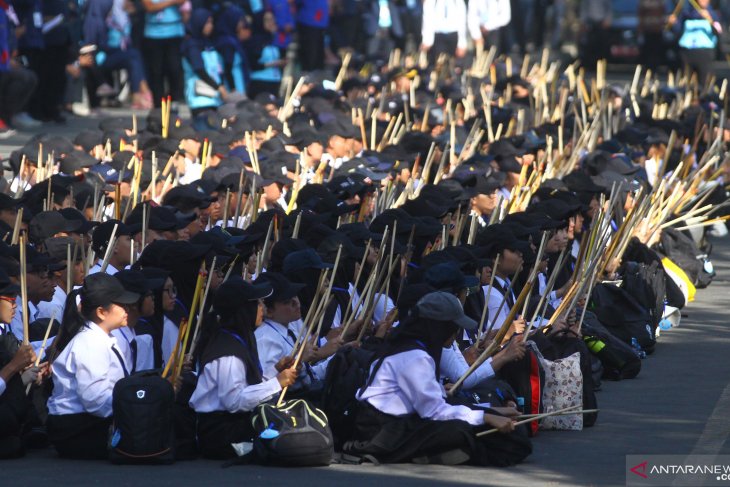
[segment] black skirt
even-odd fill
[[[359,403],[355,427],[355,440],[345,445],[346,452],[359,455],[368,454],[373,456],[383,463],[399,463],[410,462],[416,457],[433,456],[452,450],[461,449],[471,456],[475,450],[475,441],[469,424],[460,420],[439,421],[424,419],[417,415],[395,416],[383,413],[365,401]]]
[[[104,418],[85,413],[58,415],[49,415],[46,423],[49,439],[61,457],[80,459],[108,459],[108,446],[109,432],[112,421],[112,417]]]
[[[473,465],[494,466],[509,466],[519,463],[532,453],[532,447],[525,427],[521,426],[509,434],[499,433],[477,437],[474,433],[490,428],[486,426],[473,427],[467,422],[459,420],[438,421],[420,418],[416,415],[396,416],[386,414],[378,410],[363,400],[357,412],[354,441],[348,442],[344,448],[345,452],[356,455],[371,455],[384,463],[400,463],[409,462],[418,457],[436,457],[440,454],[454,450],[461,450],[469,455],[468,463]]]
[[[197,424],[198,450],[203,457],[214,459],[227,459],[236,457],[236,453],[232,447],[231,443],[251,442],[255,433],[251,424],[250,413],[211,412],[212,413],[198,413]]]

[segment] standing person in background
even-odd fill
[[[712,66],[722,29],[717,12],[710,5],[710,0],[697,0],[698,10],[691,4],[685,5],[679,15],[669,15],[668,24],[680,32],[679,44],[683,64],[697,75],[701,87],[708,77],[713,71]]]
[[[186,0],[143,0],[146,16],[143,50],[149,83],[153,96],[155,107],[161,106],[161,98],[169,93],[173,101],[180,101],[183,97],[183,81],[181,45],[185,32],[181,9]],[[167,81],[168,89],[164,88]]]
[[[0,1],[0,135],[8,123],[14,128],[23,129],[37,128],[41,123],[31,118],[28,114],[22,111],[33,92],[38,82],[36,75],[31,71],[21,66],[12,54],[15,46],[15,33],[17,17],[8,5],[3,6]]]
[[[368,39],[366,53],[369,56],[380,58],[388,58],[390,52],[395,48],[403,50],[405,47],[405,34],[401,20],[400,13],[396,6],[395,2],[391,0],[372,0],[369,4],[368,10],[363,17],[365,34]]]
[[[123,8],[123,0],[89,0],[86,5],[86,13],[83,26],[85,44],[96,44],[98,51],[95,55],[97,66],[106,77],[114,71],[124,69],[129,77],[132,94],[132,108],[147,110],[152,108],[152,95],[146,80],[142,58],[138,50],[131,46],[131,26],[129,18]],[[94,101],[91,105],[98,104],[97,93],[89,93],[89,98]]]
[[[287,63],[286,59],[281,59],[279,49],[274,43],[277,28],[276,21],[273,14],[268,11],[263,14],[262,25],[254,25],[253,34],[250,40],[245,45],[246,53],[251,69],[249,91],[249,96],[253,98],[262,93],[278,94],[282,76],[282,69]]]
[[[641,46],[641,63],[650,69],[655,70],[665,62],[663,34],[666,16],[666,4],[665,0],[640,0],[638,8],[639,28],[644,40]]]
[[[608,54],[608,28],[610,27],[612,19],[612,9],[611,0],[582,0],[580,6],[580,19],[582,34],[584,35],[583,48],[580,57],[583,65],[590,70],[595,70],[597,61],[606,58]]]
[[[247,94],[247,86],[250,80],[250,71],[243,45],[252,36],[252,30],[241,8],[234,5],[229,5],[218,15],[214,22],[215,49],[222,57],[224,69],[223,75],[227,85],[242,93]]]
[[[468,22],[469,34],[476,45],[487,50],[493,46],[497,48],[497,55],[503,53],[505,49],[509,48],[505,38],[508,26],[511,20],[511,8],[509,0],[470,0],[468,7]]]
[[[406,45],[409,52],[416,49],[421,45],[421,40],[422,18],[423,13],[421,0],[406,0],[403,2],[398,2],[398,7],[403,25]]]
[[[306,72],[309,71],[324,69],[325,52],[325,34],[329,24],[329,5],[327,0],[299,0],[297,3],[297,29],[299,36],[299,51],[298,55],[302,70]]]
[[[29,102],[29,113],[35,120],[65,123],[65,118],[60,114],[65,92],[66,80],[66,66],[69,62],[70,35],[64,20],[68,9],[64,0],[49,0],[43,2],[30,0],[25,6],[25,29],[21,29],[22,35],[19,45],[22,54],[27,58],[30,69],[34,71],[38,78],[38,85]],[[34,26],[29,29],[29,23]]]
[[[429,62],[434,63],[441,53],[460,58],[466,54],[467,44],[467,15],[466,6],[463,0],[425,0],[423,6],[422,42],[421,49],[429,53]]]
[[[212,36],[214,27],[212,14],[207,9],[197,8],[192,13],[188,28],[188,36],[182,43],[183,63],[183,69],[185,76],[185,98],[193,119],[193,126],[201,130],[207,128],[207,117],[209,112],[215,109],[223,103],[224,98],[228,96],[228,91],[223,82],[223,61],[219,53],[214,49]]]
[[[287,54],[287,50],[292,40],[291,34],[295,31],[295,11],[293,3],[289,0],[269,0],[268,3],[277,25],[277,31],[274,38],[274,44],[280,49],[280,58],[286,58]]]

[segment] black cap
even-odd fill
[[[210,245],[196,245],[184,240],[171,241],[169,240],[157,240],[146,246],[136,263],[143,268],[149,266],[162,268],[171,271],[182,262],[192,261],[203,258],[211,249]]]
[[[82,301],[85,304],[93,307],[106,306],[112,303],[119,304],[134,304],[140,299],[140,295],[126,290],[120,281],[113,276],[105,273],[96,273],[86,277],[80,293]]]
[[[265,299],[269,302],[273,303],[288,300],[298,295],[298,294],[306,285],[289,281],[284,275],[276,272],[265,272],[253,282],[256,284],[269,284],[272,289],[272,293]]]
[[[99,223],[95,221],[91,221],[87,220],[85,216],[78,209],[74,208],[64,208],[57,211],[67,220],[70,221],[76,221],[80,222],[80,226],[77,230],[73,231],[74,233],[85,234],[89,232]]]
[[[99,163],[100,162],[86,152],[79,150],[75,150],[70,153],[60,160],[59,169],[61,173],[72,175],[75,171],[91,167]]]
[[[477,240],[478,244],[486,248],[484,254],[486,257],[493,257],[497,254],[502,252],[507,249],[524,253],[530,251],[530,246],[528,242],[522,241],[516,238],[514,234],[504,225],[499,224],[495,224],[487,227],[478,235]]]
[[[88,153],[91,150],[98,145],[103,145],[103,132],[99,130],[88,130],[80,132],[73,141],[74,145],[81,146],[84,151]]]
[[[94,230],[92,237],[92,248],[96,253],[104,252],[110,240],[115,225],[117,225],[117,229],[115,234],[115,238],[126,235],[128,236],[132,234],[132,228],[118,220],[109,220],[98,225]]]
[[[20,287],[12,282],[10,278],[3,268],[0,268],[0,295],[4,296],[8,296],[17,295],[20,291]]]
[[[325,269],[334,268],[333,264],[323,262],[321,258],[314,249],[309,248],[303,250],[297,251],[290,254],[284,259],[283,266],[283,273],[288,274],[291,272],[306,269]]]
[[[500,171],[504,172],[521,173],[522,167],[521,165],[514,156],[506,156],[496,160]]]
[[[465,315],[461,302],[452,294],[446,292],[436,291],[423,296],[416,305],[419,317],[442,321],[452,322],[464,330],[475,330],[478,326],[477,322]]]
[[[527,212],[529,214],[536,213],[546,215],[554,220],[566,220],[580,211],[582,206],[580,202],[569,203],[557,198],[552,198],[538,202],[528,207]]]
[[[7,194],[3,193],[0,193],[0,210],[16,209],[19,203],[19,202]]]
[[[163,200],[163,204],[169,206],[173,206],[183,211],[189,211],[196,208],[203,209],[208,208],[213,199],[206,194],[200,187],[194,184],[182,185],[173,188],[167,192]]]
[[[504,184],[506,177],[505,173],[498,172],[494,172],[488,176],[483,176],[477,177],[474,189],[477,194],[483,194],[487,195],[494,192]]]
[[[479,280],[474,276],[468,275],[464,275],[456,262],[444,262],[433,266],[428,269],[424,276],[425,280],[435,289],[451,292],[455,292],[467,288],[472,288],[479,285]]]
[[[68,247],[71,246],[71,257],[73,260],[75,252],[75,262],[81,261],[83,256],[80,247],[74,238],[70,237],[58,237],[45,240],[44,245],[49,256],[54,259],[60,261],[66,261],[68,256]]]
[[[271,295],[273,291],[272,285],[268,282],[256,284],[251,284],[245,281],[240,277],[236,276],[227,280],[218,287],[213,302],[213,306],[217,313],[221,313],[233,310],[247,302],[254,301],[265,298]]]
[[[114,277],[120,281],[125,289],[126,290],[143,296],[152,291],[161,288],[166,280],[160,277],[156,278],[148,277],[146,274],[139,270],[125,269],[115,274]]]
[[[74,220],[66,220],[63,215],[57,211],[44,211],[34,216],[30,222],[29,229],[30,237],[32,241],[39,243],[53,236],[58,233],[75,232],[81,227],[81,222]]]

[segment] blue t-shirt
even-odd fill
[[[147,13],[145,19],[145,27],[144,36],[147,38],[160,39],[166,39],[170,38],[183,37],[185,32],[181,14],[178,6],[170,6],[160,11],[152,13]],[[161,0],[153,0],[154,4]]]

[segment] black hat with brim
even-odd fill
[[[81,290],[82,301],[87,305],[93,307],[106,306],[112,303],[119,304],[133,304],[139,301],[141,295],[126,290],[120,281],[115,277],[105,273],[96,273],[88,276],[84,279],[84,283]]]

